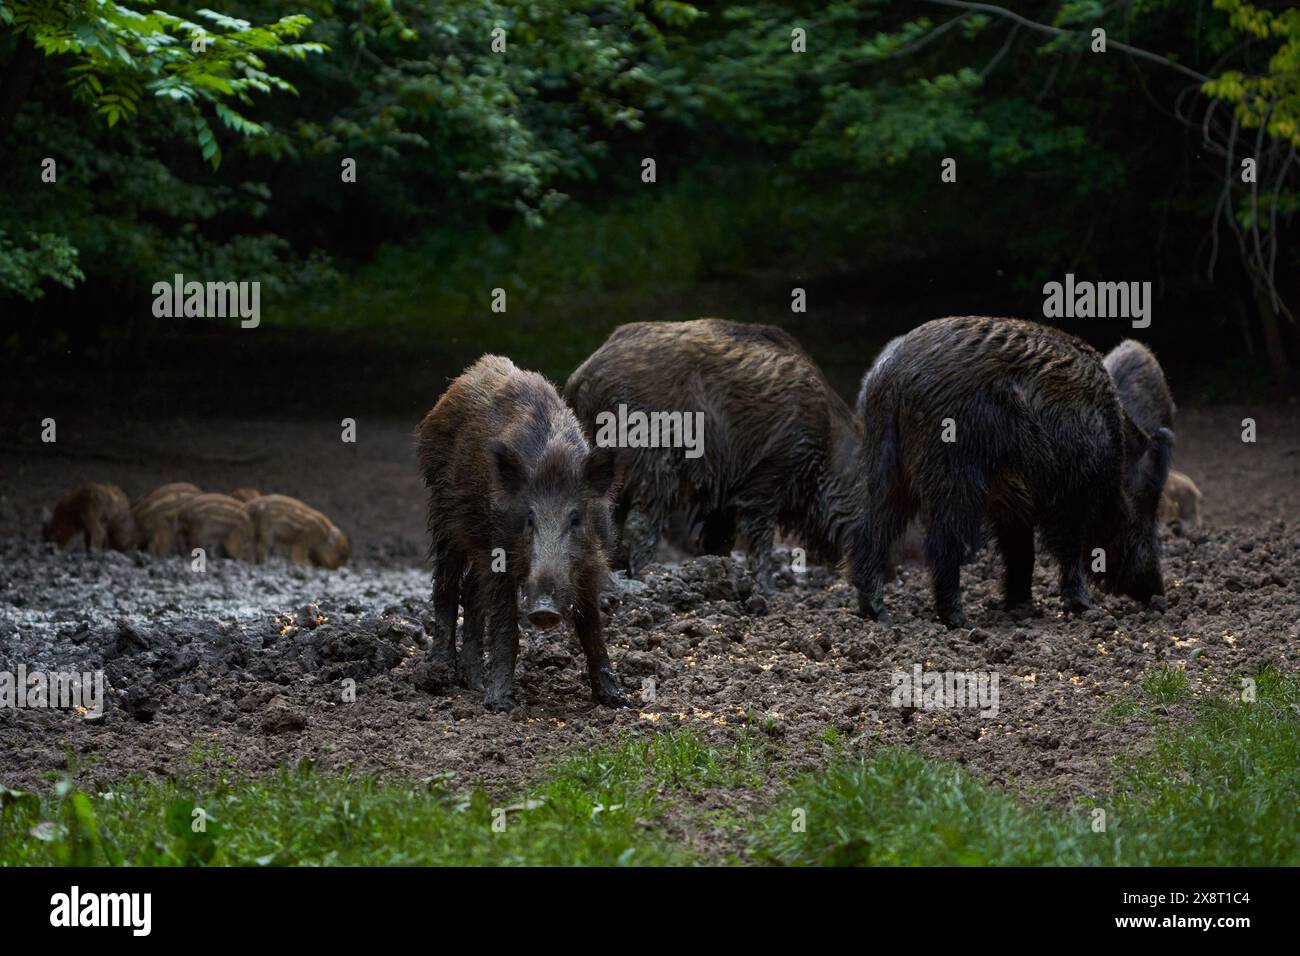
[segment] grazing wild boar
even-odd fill
[[[235,489],[231,493],[231,497],[246,503],[251,501],[261,496],[261,492],[257,489],[249,487],[240,487]]]
[[[61,550],[81,534],[87,550],[108,548],[125,551],[134,544],[135,535],[129,501],[123,491],[115,485],[99,483],[85,483],[75,489],[59,501],[43,522],[43,540],[54,542]]]
[[[985,529],[992,531],[1005,562],[1005,602],[1012,607],[1030,601],[1036,527],[1060,567],[1060,590],[1067,612],[1092,606],[1083,571],[1095,548],[1104,548],[1105,572],[1098,577],[1107,589],[1165,607],[1155,519],[1160,492],[1168,472],[1174,435],[1163,427],[1148,437],[1125,413],[1099,355],[1083,342],[1057,329],[1013,319],[954,317],[927,322],[892,344],[867,373],[860,402],[865,416],[862,461],[863,523],[854,535],[853,577],[863,615],[885,619],[882,583],[890,547],[916,512],[926,517],[926,552],[939,617],[950,626],[965,625],[960,593],[960,564],[981,546]]]
[[[702,453],[692,458],[680,447],[639,447],[631,451],[628,476],[617,508],[629,575],[638,576],[653,559],[661,535],[676,510],[685,509],[700,551],[725,555],[737,533],[746,540],[751,568],[761,588],[771,589],[774,537],[778,528],[803,544],[814,562],[837,563],[842,554],[856,499],[856,461],[862,432],[851,411],[793,337],[779,328],[710,318],[683,322],[652,322],[623,324],[569,377],[564,394],[591,437],[599,435],[601,413],[620,414],[620,407],[649,416],[659,413],[703,413]]]
[[[181,509],[189,498],[201,493],[201,489],[191,483],[178,482],[163,485],[138,499],[130,507],[135,530],[135,546],[157,555],[173,553],[176,547],[177,522]]]
[[[1167,522],[1178,521],[1189,527],[1197,527],[1200,523],[1200,502],[1202,494],[1193,481],[1186,475],[1180,472],[1171,470],[1162,492],[1160,499],[1158,512],[1160,520]]]
[[[218,546],[226,557],[244,561],[253,561],[254,528],[245,503],[231,496],[214,493],[202,493],[186,498],[177,519],[178,536],[183,553],[190,554],[194,548],[202,548],[212,554]]]
[[[428,521],[433,578],[434,628],[430,657],[456,668],[455,634],[458,602],[465,610],[459,675],[469,687],[484,686],[486,706],[493,711],[511,709],[520,613],[537,627],[548,628],[569,620],[584,651],[593,698],[611,707],[627,705],[610,664],[601,630],[599,596],[608,574],[607,556],[611,535],[611,497],[616,486],[620,461],[613,449],[591,449],[576,417],[550,382],[537,373],[521,370],[504,358],[486,354],[454,381],[417,428],[418,459],[429,494]],[[485,629],[490,656],[484,681],[481,646]]]
[[[253,524],[256,562],[263,563],[277,544],[290,548],[290,561],[300,565],[310,563],[334,571],[350,559],[350,544],[346,536],[327,516],[292,497],[281,495],[265,495],[253,499],[246,506]]]

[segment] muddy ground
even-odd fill
[[[788,772],[819,767],[829,752],[821,741],[829,727],[859,749],[899,743],[964,765],[987,781],[1064,804],[1107,791],[1116,754],[1140,752],[1153,721],[1117,722],[1108,712],[1148,670],[1164,665],[1186,670],[1196,694],[1234,692],[1238,677],[1266,664],[1300,669],[1300,413],[1296,407],[1182,409],[1176,462],[1204,491],[1204,525],[1164,532],[1169,612],[1161,616],[1114,598],[1079,619],[1063,619],[1046,559],[1036,568],[1035,613],[1014,619],[995,607],[1001,568],[987,552],[965,570],[964,585],[971,630],[948,631],[932,619],[925,571],[908,565],[887,592],[895,623],[881,626],[855,616],[855,595],[843,578],[820,568],[782,576],[774,596],[758,597],[742,564],[713,557],[662,568],[606,597],[611,657],[630,695],[653,677],[656,699],[624,712],[592,707],[577,644],[568,636],[526,633],[517,672],[519,709],[508,715],[485,714],[478,694],[445,685],[421,663],[427,620],[422,497],[410,443],[412,421],[360,420],[356,445],[342,445],[335,421],[260,422],[166,419],[133,424],[91,414],[61,423],[58,446],[39,445],[36,429],[14,429],[0,446],[0,669],[105,670],[109,687],[107,712],[96,721],[65,711],[0,709],[0,785],[45,789],[64,771],[102,791],[124,775],[166,775],[186,768],[195,744],[214,745],[241,771],[257,772],[308,757],[324,768],[349,768],[424,780],[450,771],[459,783],[510,789],[565,753],[633,731],[688,727],[722,744],[745,732],[763,734],[773,765],[769,790]],[[354,539],[354,563],[338,572],[213,560],[201,575],[185,559],[55,550],[37,540],[41,507],[81,480],[116,481],[133,497],[166,480],[192,480],[213,491],[248,485],[298,496],[332,514]],[[917,664],[928,670],[993,671],[1001,682],[998,714],[891,707],[892,674]],[[704,809],[754,805],[770,793],[700,794]],[[1241,419],[1257,420],[1258,442],[1241,442]],[[1192,711],[1185,703],[1159,716],[1177,722]],[[342,700],[347,678],[356,681],[356,702]]]

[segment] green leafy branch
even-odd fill
[[[288,15],[261,27],[207,8],[196,12],[203,24],[160,10],[144,13],[110,0],[84,0],[69,4],[50,4],[40,0],[0,0],[0,22],[12,25],[47,57],[69,57],[78,61],[66,71],[74,96],[94,109],[111,127],[135,115],[146,95],[172,100],[194,112],[193,136],[205,160],[217,168],[222,154],[205,112],[242,138],[264,135],[265,129],[235,108],[252,106],[254,93],[298,93],[290,82],[268,71],[264,57],[274,55],[299,60],[327,51],[325,44],[299,41],[313,21],[303,14]]]

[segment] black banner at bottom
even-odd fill
[[[424,923],[490,929],[492,943],[531,942],[564,926],[601,931],[599,939],[647,942],[684,919],[693,945],[712,937],[733,944],[781,923],[824,930],[848,920],[864,943],[880,932],[934,933],[936,942],[955,932],[973,942],[981,929],[1013,933],[1050,931],[1071,942],[1101,937],[1185,942],[1195,936],[1228,945],[1261,930],[1271,935],[1295,928],[1295,869],[1034,869],[781,870],[777,869],[585,870],[269,869],[50,869],[0,870],[0,906],[9,943],[35,936],[75,936],[78,944],[101,940],[230,943],[286,934],[296,943],[374,943],[377,933],[420,933]]]

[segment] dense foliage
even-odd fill
[[[1008,269],[1027,293],[1068,271],[1113,279],[1154,281],[1167,313],[1189,310],[1219,322],[1224,339],[1267,355],[1282,381],[1294,348],[1296,161],[1300,137],[1300,11],[1286,3],[1237,0],[1053,0],[1010,7],[956,0],[851,0],[700,6],[664,0],[533,0],[248,0],[214,11],[174,2],[0,0],[0,301],[8,311],[39,310],[41,297],[62,284],[120,313],[137,308],[153,282],[176,273],[260,280],[272,300],[324,288],[346,273],[353,294],[382,246],[441,250],[460,260],[492,258],[490,235],[505,235],[514,259],[547,242],[558,212],[598,222],[651,221],[651,208],[694,182],[747,184],[739,194],[712,187],[691,201],[701,221],[749,222],[779,206],[777,228],[737,236],[717,235],[729,266],[867,273],[901,262],[932,263],[961,281],[952,263]],[[688,216],[665,244],[699,245]],[[442,262],[429,262],[426,283],[458,284]],[[560,256],[580,270],[603,250],[573,249]],[[605,266],[601,281],[630,287],[639,277]],[[940,180],[943,160],[955,159],[956,185]],[[654,189],[641,178],[645,157],[657,164]],[[707,250],[692,259],[704,275],[713,267]]]

